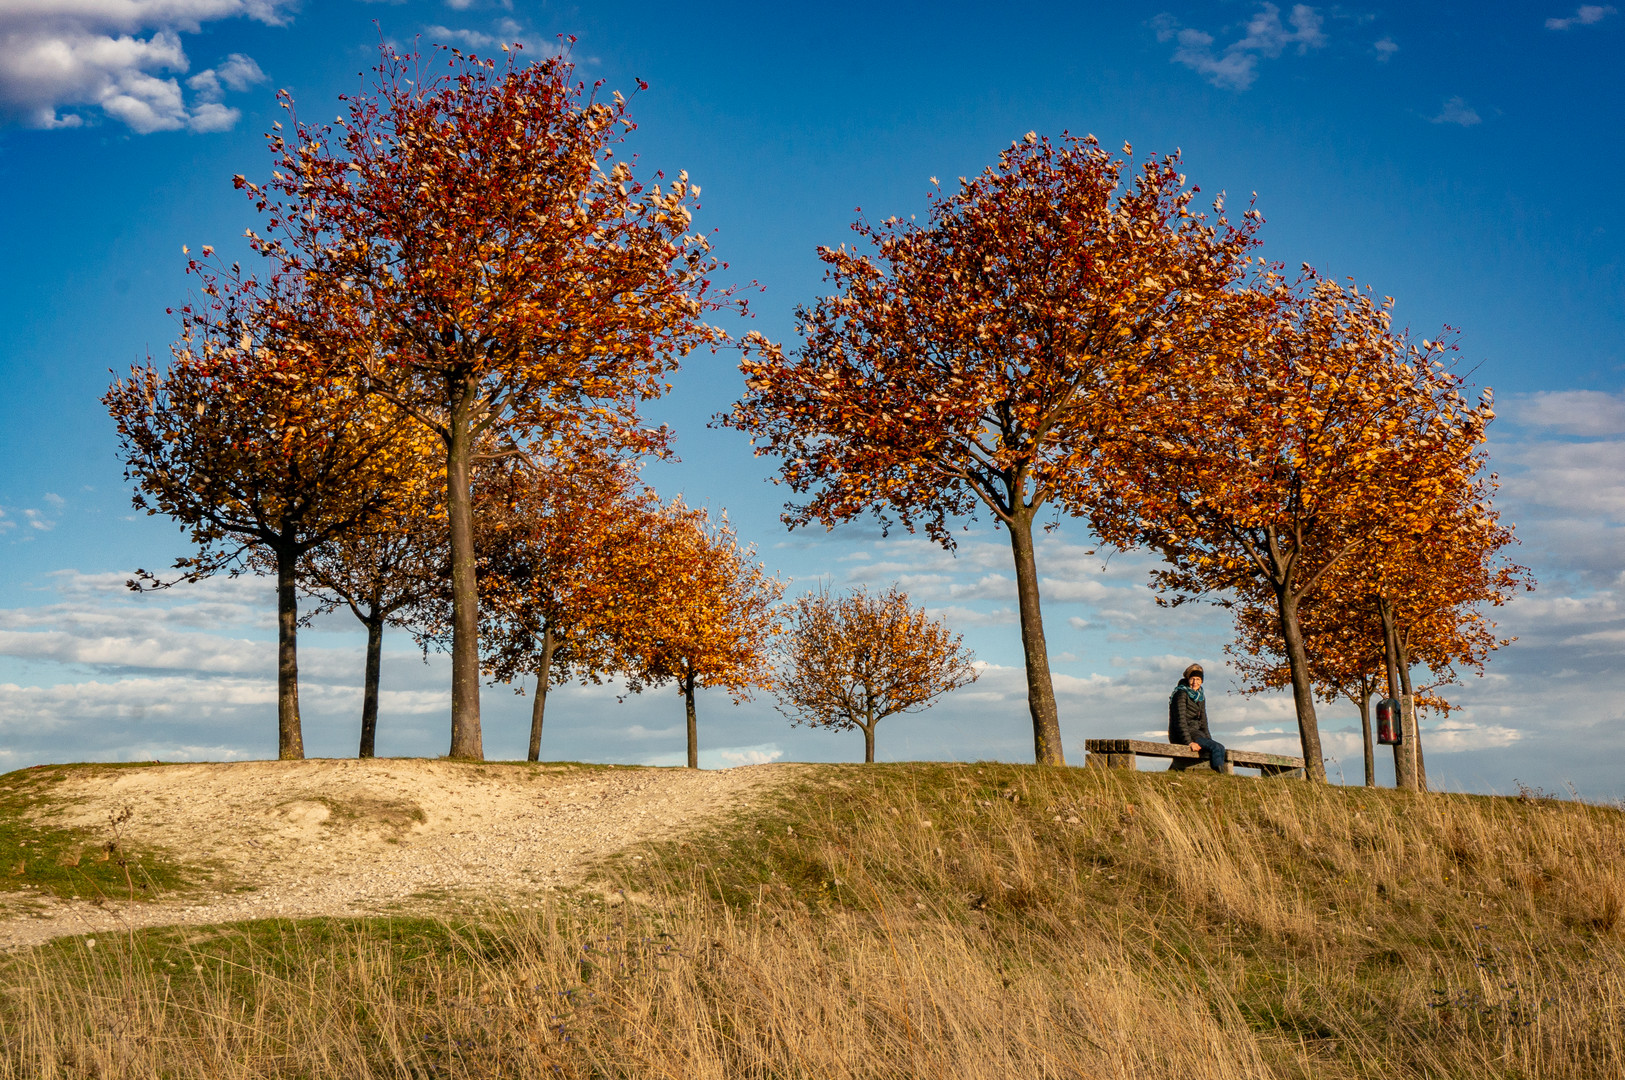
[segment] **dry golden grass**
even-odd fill
[[[461,919],[313,921],[68,941],[13,958],[0,973],[0,1077],[1194,1077],[1625,1077],[1624,814],[1579,803],[1316,788],[1295,782],[970,765],[821,768],[779,802],[676,845],[633,851],[604,869],[604,884],[631,898],[618,906],[579,896]]]

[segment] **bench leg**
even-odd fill
[[[1107,756],[1096,752],[1091,752],[1086,754],[1084,765],[1085,769],[1104,769],[1108,767]]]
[[[1134,770],[1137,768],[1137,755],[1133,753],[1112,753],[1107,756],[1107,768]]]

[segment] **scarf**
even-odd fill
[[[1192,689],[1187,683],[1181,682],[1175,692],[1184,692],[1193,702],[1200,703],[1204,702],[1205,698],[1203,690],[1197,689]]]

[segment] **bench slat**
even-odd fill
[[[1191,759],[1200,758],[1201,754],[1184,745],[1131,739],[1089,739],[1085,744],[1087,752],[1106,754],[1133,754],[1157,757]],[[1304,758],[1227,748],[1227,758],[1234,764],[1253,767],[1264,766],[1299,769],[1304,768]]]

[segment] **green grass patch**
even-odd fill
[[[0,775],[0,891],[92,900],[148,900],[189,886],[202,879],[202,872],[154,848],[131,845],[124,837],[126,821],[113,817],[101,827],[64,827],[52,823],[66,805],[60,786],[69,779],[132,767],[152,767],[153,763],[133,763],[35,767]]]

